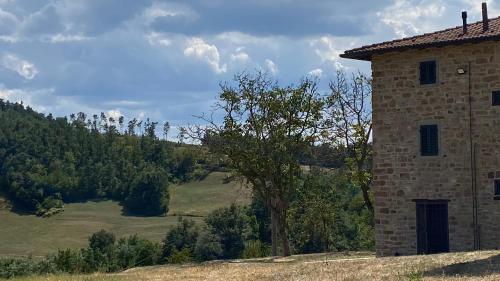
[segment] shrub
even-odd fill
[[[260,241],[259,240],[255,240],[253,241],[249,241],[245,244],[245,248],[242,254],[242,258],[246,259],[253,258],[257,258],[264,257],[270,255],[269,247],[264,244]]]
[[[30,258],[16,259],[6,258],[8,259],[0,259],[0,278],[11,278],[32,275],[48,274],[58,272],[54,265],[47,260],[42,260],[38,261]]]
[[[69,249],[64,250],[59,250],[57,254],[50,260],[58,270],[63,272],[72,273],[81,273],[85,271],[84,261],[82,256],[81,251],[77,251]]]
[[[99,271],[110,272],[118,270],[118,266],[116,262],[115,243],[115,238],[114,234],[105,231],[105,230],[101,230],[93,234],[89,239],[89,244],[88,248],[82,251],[83,258],[85,261],[86,265],[85,271],[90,272]]]
[[[89,248],[100,252],[106,252],[110,250],[114,245],[115,241],[115,235],[112,233],[108,232],[104,230],[100,230],[92,235],[89,239]]]
[[[174,253],[174,250],[179,251],[185,250],[189,251],[191,256],[194,251],[198,236],[198,229],[196,226],[194,221],[186,219],[179,217],[177,225],[168,232],[163,242],[163,250],[162,257],[164,261],[167,261],[170,256]]]
[[[212,233],[204,232],[198,238],[194,252],[194,256],[197,261],[202,261],[213,260],[221,258],[222,254],[222,247],[217,237],[215,237]]]
[[[229,207],[217,209],[208,215],[205,220],[209,232],[215,236],[222,246],[222,258],[227,259],[239,258],[245,247],[244,243],[246,234],[249,229],[248,218],[245,213],[245,208],[233,204]]]
[[[186,248],[183,249],[179,251],[178,250],[174,248],[172,251],[171,255],[167,258],[168,263],[176,264],[187,263],[192,261],[193,260],[190,249]]]
[[[165,171],[159,168],[152,166],[146,166],[142,172],[134,179],[130,192],[123,204],[126,211],[134,214],[150,216],[158,215],[162,215],[168,212],[168,208],[169,196],[167,188],[168,187],[168,183]]]
[[[119,240],[116,247],[117,257],[117,263],[120,268],[125,269],[137,266],[146,266],[153,265],[157,264],[160,258],[161,254],[161,248],[159,244],[150,241],[139,237],[136,234],[127,238],[123,238]]]
[[[36,209],[36,214],[39,216],[49,217],[50,216],[58,213],[61,211],[63,207],[63,203],[60,197],[61,196],[51,197],[53,196],[45,198],[41,204],[37,204]]]

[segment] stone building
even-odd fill
[[[375,202],[376,248],[378,255],[395,255],[424,254],[453,251],[465,251],[477,249],[497,249],[500,245],[500,200],[500,162],[500,18],[487,19],[487,5],[483,3],[483,21],[467,24],[467,12],[462,13],[463,25],[457,27],[409,38],[376,44],[347,51],[340,57],[370,61],[372,66],[373,108],[373,187]]]

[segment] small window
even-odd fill
[[[494,182],[494,196],[496,200],[500,199],[500,179],[495,179]]]
[[[495,106],[500,106],[500,91],[493,91],[492,94],[492,105]]]
[[[436,83],[436,61],[426,61],[420,63],[420,83],[421,85],[434,84]]]
[[[433,156],[438,155],[438,129],[437,125],[422,125],[420,128],[420,135],[421,155],[424,156]]]

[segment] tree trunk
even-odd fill
[[[282,245],[283,249],[283,256],[289,256],[291,255],[289,242],[288,235],[287,231],[283,229],[281,232]]]
[[[282,244],[283,256],[291,256],[290,247],[288,236],[288,231],[286,217],[286,209],[283,202],[284,201],[278,200],[277,208],[278,222],[279,233],[281,240]]]
[[[272,256],[277,256],[278,254],[277,248],[278,238],[278,221],[277,217],[278,217],[276,213],[275,208],[271,206],[270,208],[271,214],[271,236],[272,252]]]
[[[364,202],[367,209],[373,214],[374,212],[374,208],[369,195],[369,186],[363,186],[365,185],[361,186]]]

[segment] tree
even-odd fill
[[[151,216],[165,214],[168,210],[169,195],[167,190],[168,184],[164,171],[160,168],[148,164],[137,176],[135,180],[133,181],[130,193],[124,202],[124,206],[127,211],[136,214]]]
[[[282,244],[283,255],[290,255],[288,228],[286,221],[288,206],[296,185],[297,178],[301,171],[300,158],[319,138],[322,119],[323,99],[317,94],[316,85],[313,81],[306,79],[296,86],[280,87],[259,72],[256,76],[244,74],[236,76],[237,86],[233,87],[226,83],[221,85],[221,93],[214,109],[225,116],[222,124],[217,124],[211,117],[201,116],[201,118],[208,122],[208,126],[198,127],[190,130],[191,135],[205,140],[211,151],[227,156],[231,168],[246,178],[256,195],[260,197],[271,212],[272,254],[277,255],[278,237]]]
[[[291,222],[291,231],[295,248],[301,253],[323,252],[335,250],[335,240],[339,238],[334,235],[337,212],[338,211],[339,197],[335,188],[335,182],[338,180],[327,173],[321,171],[317,168],[313,168],[309,173],[304,175],[303,185],[301,184],[291,205],[289,219]]]
[[[193,255],[198,237],[199,233],[195,223],[193,220],[184,219],[181,217],[179,217],[177,225],[173,229],[169,230],[163,242],[163,251],[162,258],[166,261],[174,253],[179,251],[186,250],[192,255]]]
[[[248,218],[243,207],[232,204],[230,207],[222,208],[215,210],[206,217],[205,222],[208,227],[208,231],[215,236],[220,243],[222,250],[222,257],[226,259],[234,259],[240,257],[245,247],[245,236],[248,229]]]
[[[170,123],[167,121],[166,120],[163,126],[163,131],[165,140],[168,140],[168,135],[170,128]]]
[[[346,162],[351,181],[362,190],[363,197],[366,208],[373,213],[372,195],[370,188],[372,179],[371,168],[371,164],[372,148],[370,142],[372,127],[371,104],[371,80],[360,73],[354,74],[349,81],[343,71],[337,71],[335,80],[330,82],[331,93],[328,98],[329,117],[331,133],[331,138],[337,145],[345,147],[347,155]]]

